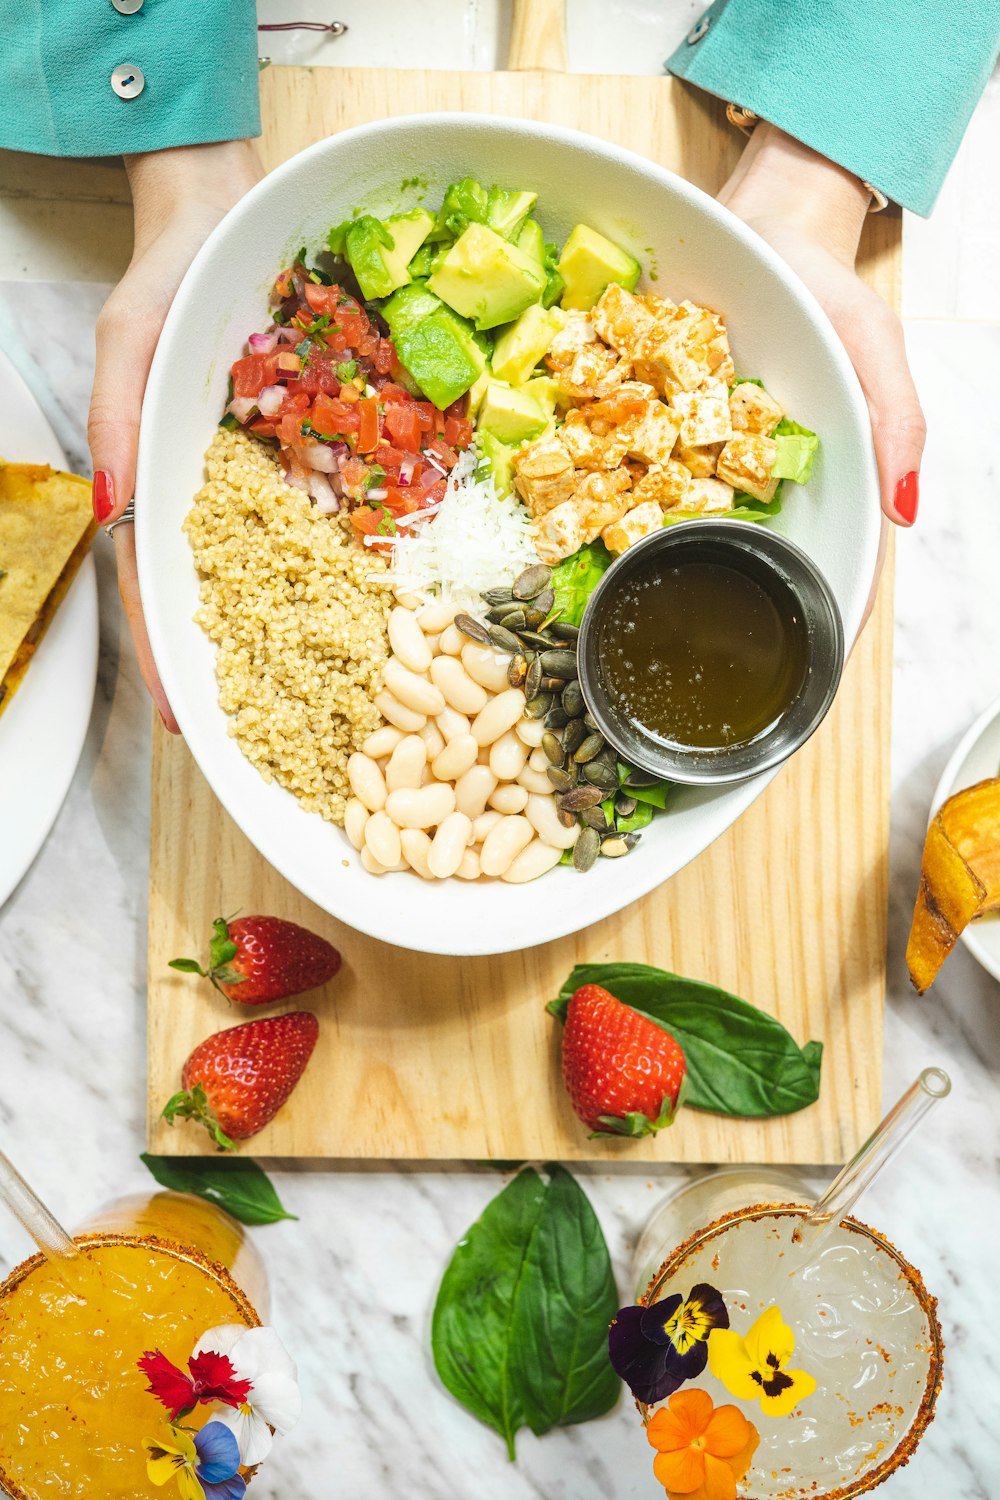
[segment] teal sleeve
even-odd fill
[[[0,147],[62,157],[114,155],[259,135],[256,10],[252,0],[142,0],[132,14],[121,13],[110,0],[0,0]],[[112,87],[112,72],[119,67],[140,70],[144,83],[135,97],[121,98]]]
[[[670,72],[767,120],[920,215],[929,215],[1000,48],[1000,0],[771,0],[715,0],[666,64]]]

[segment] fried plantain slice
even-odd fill
[[[955,794],[942,805],[931,822],[925,842],[918,893],[907,946],[907,963],[912,983],[920,994],[930,987],[963,929],[974,919],[1000,906],[1000,778],[989,778]]]

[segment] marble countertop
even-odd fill
[[[887,1104],[930,1062],[948,1069],[955,1088],[893,1171],[874,1188],[863,1209],[920,1268],[938,1298],[949,1353],[938,1416],[912,1462],[884,1491],[897,1500],[937,1495],[989,1500],[997,1493],[992,1393],[1000,1380],[992,1318],[1000,1208],[997,1156],[998,989],[961,948],[951,957],[931,997],[917,999],[908,986],[903,956],[929,802],[943,765],[965,727],[1000,690],[1000,618],[995,609],[1000,507],[994,412],[1000,324],[965,320],[984,245],[998,229],[978,208],[965,215],[961,164],[949,186],[950,237],[935,219],[907,239],[907,342],[931,426],[918,526],[898,539],[897,564],[889,973],[886,1013],[885,1094]],[[584,1427],[519,1438],[517,1465],[508,1465],[499,1440],[460,1409],[438,1384],[428,1353],[430,1313],[439,1278],[456,1241],[501,1185],[496,1172],[461,1165],[425,1168],[269,1162],[286,1206],[301,1219],[255,1232],[273,1277],[275,1323],[299,1362],[306,1402],[301,1426],[281,1442],[252,1492],[261,1500],[298,1496],[440,1500],[638,1500],[658,1493],[630,1405]],[[96,704],[83,759],[54,831],[31,870],[0,914],[0,1141],[69,1224],[120,1192],[143,1188],[145,945],[150,715],[118,607],[110,550],[100,538],[96,547],[101,595],[101,664]],[[95,318],[108,288],[68,268],[35,282],[0,253],[0,338],[49,412],[74,468],[89,472],[84,430]],[[684,1173],[623,1167],[614,1173],[576,1168],[599,1214],[626,1298],[631,1250],[646,1218]],[[472,63],[490,66],[497,33],[491,6],[452,0]],[[29,1252],[26,1238],[0,1218],[0,1273]],[[20,218],[23,242],[51,258],[51,224]],[[605,8],[643,21],[648,39],[658,7],[633,1]],[[600,6],[579,2],[591,45],[598,46]],[[944,259],[932,247],[958,237],[961,249]],[[672,6],[678,26],[700,6]],[[571,31],[571,62],[588,64]],[[108,202],[108,223],[121,221],[117,203]],[[988,121],[982,113],[974,130],[974,146]]]

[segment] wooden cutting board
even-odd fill
[[[874,617],[851,658],[834,710],[819,732],[737,824],[689,867],[635,906],[564,941],[501,957],[452,960],[409,953],[360,936],[312,906],[267,865],[218,805],[184,746],[156,725],[153,760],[149,970],[149,1143],[154,1152],[191,1155],[206,1150],[205,1135],[189,1124],[170,1129],[157,1118],[191,1048],[211,1032],[247,1018],[207,987],[167,968],[169,957],[203,952],[212,918],[224,911],[278,913],[321,932],[342,949],[345,968],[328,989],[305,998],[322,1020],[318,1049],[291,1102],[253,1145],[255,1155],[283,1157],[813,1163],[841,1161],[866,1135],[880,1114],[887,877],[892,590],[886,575]],[[543,1009],[576,961],[640,960],[725,986],[779,1017],[800,1043],[816,1037],[825,1043],[821,1099],[807,1111],[771,1121],[737,1122],[688,1111],[673,1129],[644,1142],[591,1141],[569,1108],[559,1078],[559,1028]],[[540,69],[491,73],[279,68],[263,73],[264,159],[269,168],[331,132],[403,111],[488,111],[575,126],[644,153],[714,193],[732,168],[743,144],[717,101],[664,77],[570,76]],[[892,212],[870,218],[862,263],[865,277],[890,302],[897,301],[900,223]],[[517,25],[514,47],[558,68],[562,37],[553,27],[534,39]]]

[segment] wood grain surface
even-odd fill
[[[735,827],[686,869],[631,909],[557,943],[502,957],[452,960],[403,952],[352,932],[308,903],[267,865],[219,807],[183,745],[156,726],[153,762],[149,972],[149,1141],[156,1152],[196,1155],[207,1146],[194,1126],[165,1127],[157,1118],[190,1049],[211,1032],[247,1018],[200,982],[167,969],[168,958],[203,951],[211,920],[222,911],[273,911],[329,936],[345,955],[345,968],[328,988],[304,998],[322,1021],[318,1050],[291,1102],[253,1145],[254,1155],[330,1158],[487,1159],[811,1163],[840,1161],[862,1140],[880,1113],[887,871],[892,600],[890,564],[871,623],[852,654],[834,709],[821,729]],[[825,1045],[821,1099],[807,1111],[771,1121],[731,1121],[688,1110],[671,1130],[635,1144],[589,1140],[567,1104],[559,1076],[559,1029],[543,1009],[576,961],[642,960],[728,987],[779,1017],[800,1043],[818,1037]],[[742,144],[717,101],[666,78],[583,76],[538,71],[476,74],[272,68],[263,75],[264,155],[269,168],[326,134],[399,111],[471,110],[548,120],[580,128],[643,152],[714,193],[734,166]],[[865,277],[890,303],[898,301],[899,217],[891,212],[870,218],[861,262]]]

